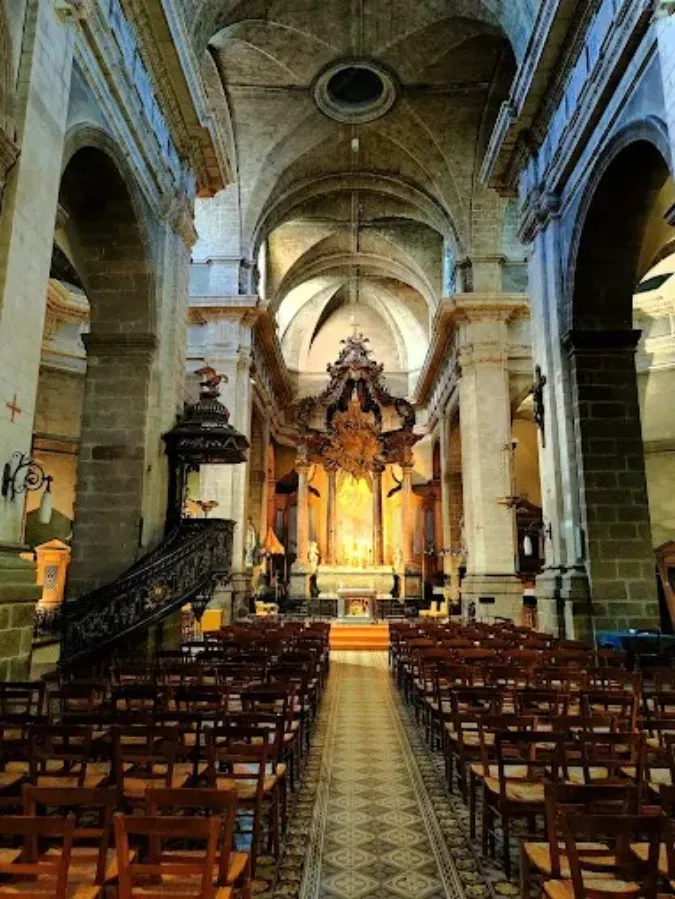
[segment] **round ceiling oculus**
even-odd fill
[[[397,97],[396,85],[392,76],[385,70],[371,61],[343,60],[330,66],[319,75],[314,84],[314,98],[320,110],[326,115],[340,123],[366,123],[378,119],[391,109]]]

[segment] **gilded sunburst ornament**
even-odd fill
[[[336,413],[332,422],[332,431],[329,445],[324,452],[324,459],[337,464],[344,472],[352,475],[357,480],[367,477],[378,461],[382,448],[374,415],[362,411],[358,398],[353,397],[346,411]]]

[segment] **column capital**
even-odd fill
[[[563,335],[562,340],[563,345],[570,356],[582,353],[634,353],[641,337],[641,329],[591,330],[570,329]]]
[[[529,302],[526,294],[482,293],[458,294],[446,301],[449,305],[448,312],[454,324],[459,325],[471,324],[477,322],[493,322],[508,323],[514,319],[525,316],[529,314]]]
[[[169,224],[173,231],[181,238],[187,249],[191,250],[197,241],[198,237],[194,222],[194,203],[184,190],[177,189],[165,195],[162,199],[160,205],[160,217]]]

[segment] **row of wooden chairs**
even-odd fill
[[[469,808],[470,836],[476,838],[478,807],[482,807],[482,849],[485,854],[495,854],[499,832],[505,873],[511,875],[511,821],[521,818],[534,834],[539,819],[545,821],[546,839],[536,852],[554,855],[552,827],[558,813],[550,810],[554,790],[590,790],[615,787],[632,791],[637,798],[630,811],[636,814],[675,783],[675,694],[667,671],[646,686],[640,674],[624,670],[624,655],[597,654],[582,647],[561,647],[550,637],[543,646],[524,645],[534,641],[519,628],[456,628],[444,633],[442,627],[398,626],[390,655],[393,672],[432,749],[444,752],[449,787],[457,780]],[[581,891],[568,869],[556,887],[544,886],[551,899],[591,894]],[[573,661],[556,667],[553,678],[550,662],[563,651],[575,653]],[[652,826],[653,833],[664,835],[661,824]],[[493,643],[508,642],[509,651]],[[555,873],[555,869],[540,872],[545,877]],[[464,643],[448,650],[451,642]]]

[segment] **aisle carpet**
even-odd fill
[[[519,895],[516,884],[505,881],[498,867],[485,864],[469,841],[466,814],[461,800],[449,796],[442,780],[439,760],[429,753],[399,696],[388,671],[386,653],[369,652],[332,653],[331,671],[301,789],[292,816],[288,837],[274,889],[260,882],[261,896],[297,899],[482,899]]]

